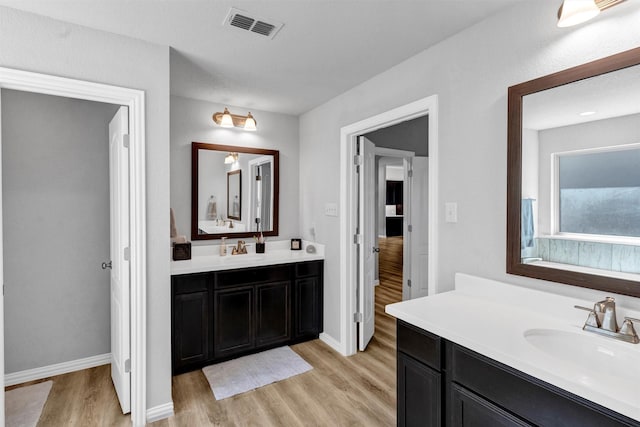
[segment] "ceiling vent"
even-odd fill
[[[250,13],[237,9],[231,7],[223,23],[224,26],[229,26],[234,27],[273,39],[284,24],[250,14]]]

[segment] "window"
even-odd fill
[[[640,144],[618,147],[609,147],[604,149],[586,150],[555,154],[555,185],[556,191],[555,228],[556,232],[563,233],[640,238]]]

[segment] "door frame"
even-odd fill
[[[146,220],[145,133],[145,95],[144,91],[110,85],[0,67],[0,89],[9,89],[121,105],[129,107],[129,176],[130,261],[131,369],[131,421],[134,426],[143,426],[146,422],[146,250]],[[4,363],[0,363],[0,386],[3,390],[0,394],[0,415],[4,421]],[[4,362],[4,317],[0,315],[0,329],[2,333],[0,343],[0,362]],[[3,313],[4,300],[2,296],[0,312]],[[0,274],[2,274],[2,263],[0,259]],[[0,240],[0,256],[2,253],[2,245]]]
[[[427,97],[342,127],[340,131],[340,202],[342,207],[340,217],[340,333],[339,351],[346,356],[355,354],[357,350],[357,325],[353,318],[357,308],[356,288],[357,284],[357,246],[354,242],[357,226],[357,180],[354,161],[354,143],[359,135],[364,134],[422,116],[428,115],[429,173],[429,192],[428,196],[429,212],[429,247],[428,268],[429,294],[437,294],[436,277],[437,256],[438,190],[438,94]]]
[[[403,273],[402,300],[410,299],[410,289],[407,282],[410,278],[411,274],[411,257],[409,256],[411,252],[411,235],[408,231],[408,227],[411,223],[411,207],[412,203],[411,199],[412,191],[415,191],[412,179],[409,175],[409,171],[412,170],[412,164],[415,153],[410,151],[381,147],[376,147],[376,156],[399,159],[402,160],[402,165],[404,178],[403,191],[403,225],[402,229],[403,243]],[[379,271],[379,254],[377,254],[378,261],[376,264]],[[378,213],[379,207],[375,206]]]

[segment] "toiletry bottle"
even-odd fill
[[[227,254],[226,237],[222,237],[221,239],[220,250],[220,256],[226,256]]]

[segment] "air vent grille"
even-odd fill
[[[233,27],[254,33],[263,36],[273,39],[278,32],[282,28],[283,24],[255,16],[247,12],[239,10],[240,9],[231,8],[228,13],[222,25]]]
[[[256,21],[253,19],[239,14],[235,14],[232,18],[230,24],[231,25],[245,30],[249,30],[254,23]]]

